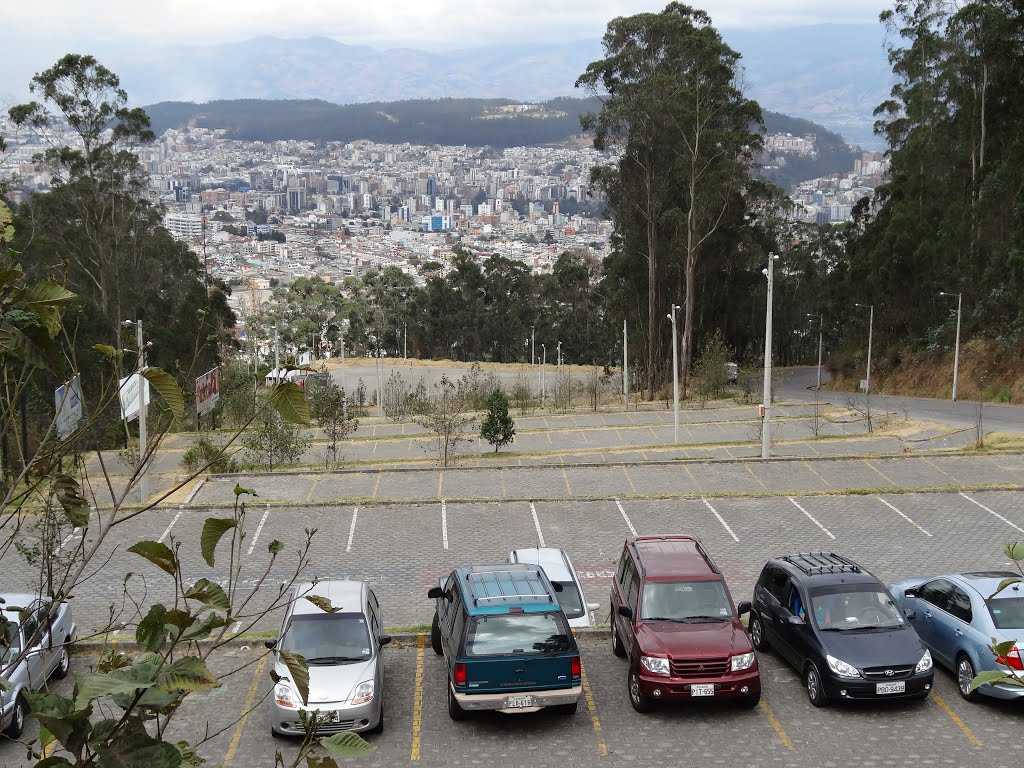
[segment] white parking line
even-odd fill
[[[701,499],[707,507],[714,515],[727,531],[734,540],[735,542],[739,542],[738,538],[731,528],[706,498]]]
[[[546,546],[534,503],[530,503],[531,512],[537,535],[538,543],[538,547],[544,547]]]
[[[184,505],[179,505],[179,510],[178,512],[167,527],[158,540],[158,543],[162,543],[169,535],[171,530],[174,525],[184,512]]]
[[[184,505],[187,505],[191,503],[193,499],[205,483],[207,478],[205,474],[191,490],[184,501]]]
[[[932,535],[920,525],[905,514],[892,504],[881,497],[877,497],[881,502],[894,511],[908,522],[927,536],[931,537]]]
[[[993,515],[1015,529],[1024,534],[1024,529],[1018,526],[993,510],[962,492],[959,492],[961,496],[971,502]]]
[[[621,515],[626,523],[630,531],[633,536],[637,536],[637,532],[626,513],[623,507],[618,499],[615,499],[615,502]]]
[[[834,540],[836,537],[815,518],[809,513],[797,502],[790,496],[789,500],[806,516],[813,522],[827,535]]]
[[[353,510],[348,539],[346,547],[346,552],[351,552],[352,544],[356,527],[358,511],[358,507],[355,507]]]
[[[251,555],[257,542],[265,522],[269,514],[270,510],[269,502],[268,502],[264,513],[259,524],[258,525],[254,535],[253,539],[249,548],[247,554]]]
[[[441,506],[442,530],[443,549],[447,550],[449,549],[447,525],[447,520],[446,505],[444,499],[441,499]]]

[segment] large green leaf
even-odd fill
[[[175,418],[180,420],[184,414],[184,396],[173,376],[159,368],[149,367],[142,371],[142,375],[157,391]]]
[[[140,555],[172,576],[177,573],[177,564],[172,550],[162,543],[153,541],[140,541],[128,548],[128,551]]]
[[[204,764],[205,760],[199,756],[197,751],[194,746],[185,741],[177,741],[175,745],[182,757],[182,765],[191,768],[200,768]]]
[[[357,758],[371,754],[377,750],[377,746],[368,742],[356,733],[350,732],[344,732],[331,735],[320,740],[321,745],[333,758]]]
[[[1022,581],[1021,577],[1018,576],[1014,577],[1009,577],[1001,581],[998,586],[994,593],[994,594],[998,594],[1004,589],[1012,585],[1020,583]]]
[[[300,696],[303,705],[307,704],[308,700],[309,686],[309,675],[308,666],[305,657],[290,651],[280,651],[280,658],[285,664],[289,671],[290,679]]]
[[[110,360],[115,360],[118,356],[117,350],[112,346],[104,344],[95,344],[94,349]]]
[[[71,525],[81,528],[88,526],[90,511],[88,501],[81,493],[81,489],[77,480],[68,475],[60,474],[55,477],[52,486],[52,492],[62,507]]]
[[[1018,562],[1024,561],[1024,542],[1012,542],[1006,544],[1004,550],[1005,554],[1011,559]]]
[[[189,599],[194,599],[204,604],[216,609],[222,610],[226,612],[230,610],[230,601],[223,588],[218,584],[210,581],[204,578],[201,578],[187,590],[184,596]]]
[[[104,698],[116,694],[134,694],[137,690],[149,688],[153,684],[114,673],[103,673],[81,676],[75,675],[76,683],[75,705],[80,709],[84,708],[92,700]]]
[[[177,659],[163,668],[159,674],[155,683],[159,688],[169,691],[198,691],[207,690],[218,687],[218,681],[199,657],[188,656]]]
[[[1024,681],[1007,672],[990,670],[984,671],[975,676],[971,683],[970,690],[973,691],[984,685],[993,684],[1009,685],[1015,687],[1024,687]]]
[[[24,276],[24,273],[19,266],[13,269],[0,270],[0,290],[4,290],[15,283]]]
[[[33,717],[40,723],[40,727],[54,736],[65,748],[74,753],[86,744],[92,730],[90,719],[93,709],[87,701],[83,708],[77,708],[72,700],[58,694],[32,691],[26,689],[24,693]]]
[[[34,768],[72,768],[72,764],[65,758],[60,756],[52,755],[38,762],[34,763]]]
[[[182,755],[174,744],[156,739],[141,729],[121,730],[108,744],[97,744],[95,748],[98,758],[96,762],[97,768],[179,768],[182,764]]]
[[[303,598],[319,608],[323,611],[329,613],[335,613],[341,609],[339,608],[335,608],[332,604],[330,600],[324,597],[316,595],[304,595]]]
[[[255,497],[259,497],[258,496],[254,489],[246,488],[236,483],[236,486],[234,488],[234,494],[236,497],[247,494]]]
[[[237,526],[237,521],[232,518],[211,518],[205,520],[200,541],[201,553],[204,559],[210,567],[214,567],[214,556],[216,548],[222,536],[229,530]]]
[[[27,307],[34,312],[46,328],[51,338],[56,336],[60,332],[63,309],[76,298],[75,294],[56,282],[45,280],[37,283],[27,290],[25,297]]]
[[[164,619],[166,612],[165,606],[159,603],[151,606],[147,614],[138,624],[136,630],[136,642],[151,652],[158,652],[166,641],[167,633]]]
[[[202,639],[210,635],[213,630],[224,626],[230,622],[227,618],[219,614],[212,613],[208,613],[200,618],[197,618],[180,636],[182,640],[195,640]]]
[[[304,390],[291,382],[281,382],[274,387],[269,398],[270,403],[284,420],[294,424],[308,425],[310,421],[309,406]]]

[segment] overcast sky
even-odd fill
[[[453,46],[464,47],[501,42],[571,40],[599,37],[612,17],[662,9],[664,3],[636,0],[519,0],[487,3],[446,0],[370,0],[363,2],[339,2],[335,0],[307,0],[298,3],[269,0],[48,0],[41,4],[10,0],[0,0],[5,31],[0,63],[15,50],[21,53],[54,46],[84,51],[94,44],[163,42],[200,44],[237,41],[266,34],[288,37],[327,35],[347,44],[367,44],[378,48],[411,47],[432,50]],[[830,23],[876,22],[881,11],[892,4],[887,0],[706,0],[692,4],[705,9],[719,28],[755,28]]]

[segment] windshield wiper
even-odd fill
[[[731,621],[731,617],[727,616],[696,615],[694,616],[685,617],[688,619],[703,622],[707,622],[722,623]]]
[[[361,656],[357,657],[343,656],[324,656],[306,659],[307,664],[314,664],[325,665],[361,661],[366,660],[366,657]]]
[[[690,620],[689,617],[643,617],[642,620],[647,621],[659,621],[681,623],[689,623]]]

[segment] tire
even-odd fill
[[[60,659],[51,676],[52,679],[63,679],[68,675],[70,667],[70,638],[66,638],[60,652]]]
[[[610,631],[610,638],[611,648],[614,655],[621,658],[626,655],[625,649],[621,641],[618,636],[616,628],[613,613],[613,616]]]
[[[557,713],[569,717],[571,717],[575,715],[578,709],[578,701],[570,704],[558,705],[553,708]]]
[[[270,731],[272,738],[277,739],[284,739],[285,735],[280,733],[271,727]]]
[[[978,690],[970,691],[970,684],[976,674],[972,663],[968,656],[962,653],[957,656],[956,665],[957,687],[961,697],[968,702],[977,702],[979,698]]]
[[[449,682],[447,694],[449,716],[452,720],[459,721],[466,719],[466,712],[459,704],[455,697],[450,683]]]
[[[627,679],[627,689],[631,705],[636,712],[643,714],[651,712],[654,707],[654,703],[646,696],[641,691],[639,685],[639,675],[630,668]]]
[[[749,694],[737,700],[737,707],[744,709],[754,709],[759,705],[761,697],[760,691],[754,694]]]
[[[379,734],[383,733],[384,729],[385,721],[385,710],[382,703],[380,714],[379,722],[372,728],[368,729],[367,733],[375,734]]]
[[[438,615],[437,615],[436,611],[432,621],[431,630],[431,644],[432,648],[436,654],[441,655],[443,654],[443,649]]]
[[[804,678],[804,682],[807,689],[808,698],[811,704],[816,707],[823,707],[828,705],[828,697],[824,690],[820,674],[814,664],[810,663],[807,668]]]
[[[25,723],[28,713],[28,706],[23,696],[19,693],[16,700],[11,722],[4,733],[12,739],[20,738],[25,728]]]
[[[757,651],[761,652],[769,650],[770,645],[764,635],[764,628],[763,623],[757,613],[752,611],[750,615],[749,626],[749,632],[753,648]]]

